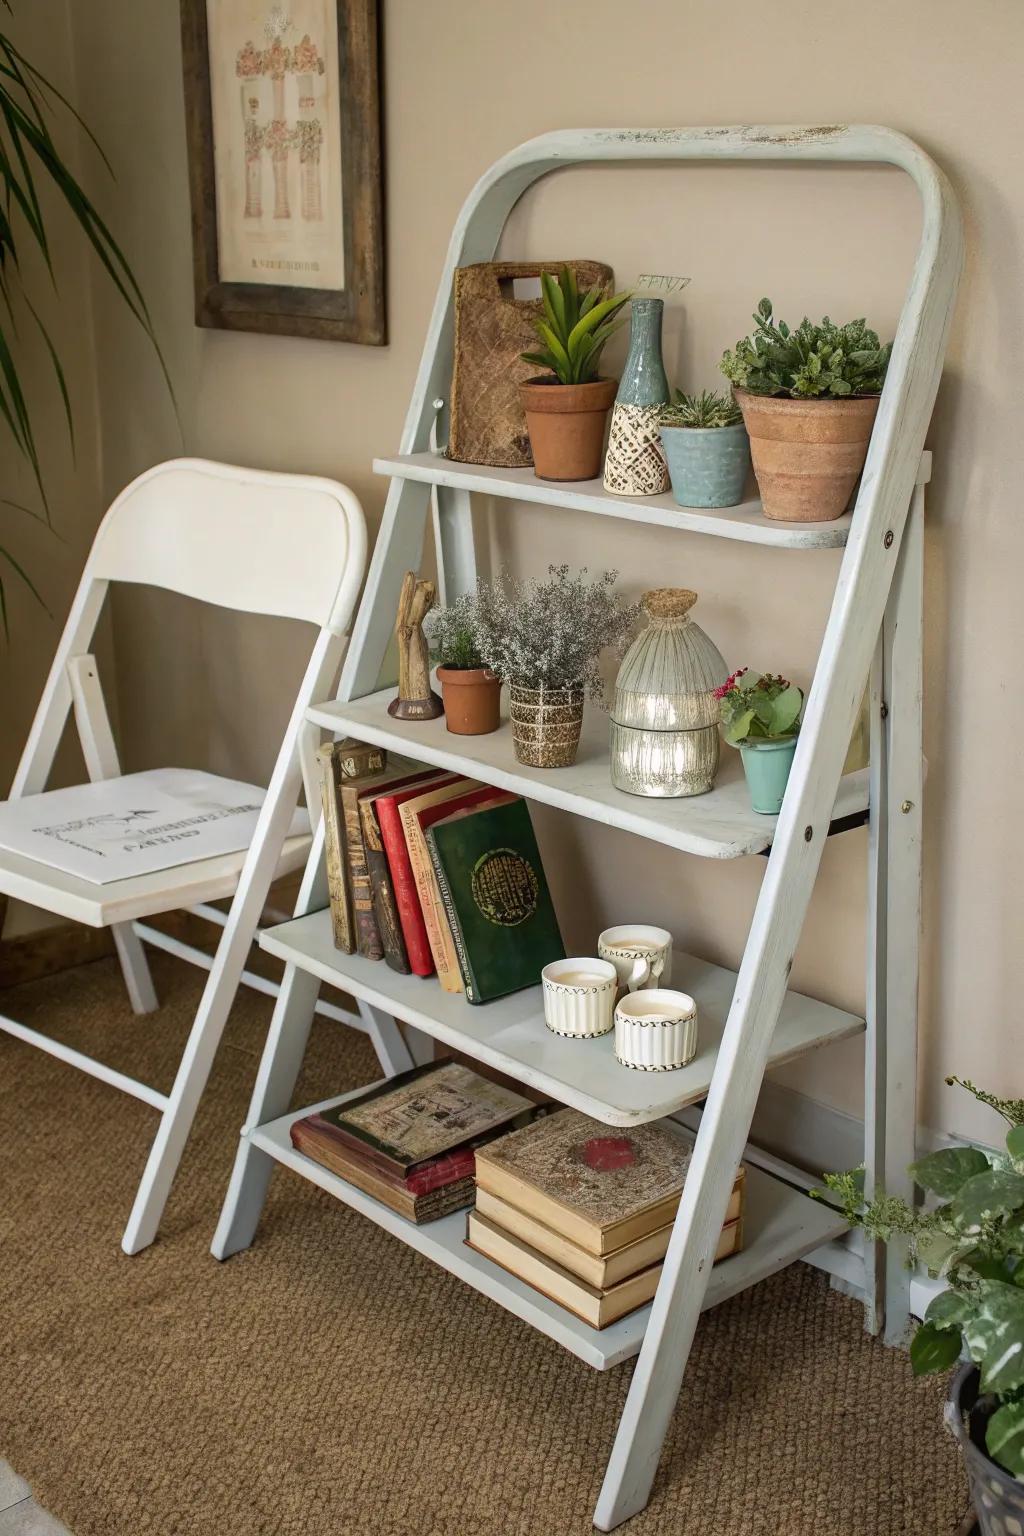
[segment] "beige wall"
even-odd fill
[[[829,0],[642,0],[629,8],[609,0],[521,0],[515,8],[455,0],[384,0],[390,347],[385,350],[194,330],[176,0],[93,0],[72,10],[82,103],[117,162],[116,214],[152,305],[175,377],[188,452],[339,476],[357,489],[375,526],[386,489],[370,475],[370,457],[396,445],[449,232],[464,195],[490,161],[528,136],[559,126],[866,120],[892,124],[919,139],[951,173],[966,206],[969,258],[944,386],[930,441],[937,452],[927,549],[928,784],[921,1117],[931,1124],[992,1135],[995,1128],[940,1087],[954,1069],[1022,1095],[1019,835],[1012,814],[1022,752],[1011,709],[1024,533],[1019,520],[1022,189],[1024,16],[1015,0],[900,0],[840,6]],[[669,371],[688,387],[714,384],[716,356],[744,330],[754,302],[768,292],[782,313],[862,314],[892,331],[918,227],[911,186],[891,171],[704,168],[561,172],[530,194],[511,220],[503,250],[518,255],[584,254],[611,261],[623,283],[648,270],[688,274],[693,282],[666,325]],[[164,597],[134,596],[115,611],[120,709],[129,765],[195,755],[249,774],[263,771],[300,637],[280,648],[260,627],[224,620]],[[533,570],[558,557],[618,566],[629,589],[678,581],[701,591],[699,617],[729,657],[810,677],[837,561],[829,554],[792,556],[578,519],[538,507],[492,515],[491,558]],[[598,923],[630,917],[665,920],[682,941],[714,958],[738,954],[764,867],[759,859],[717,868],[679,859],[621,834],[540,814],[569,939],[588,944]],[[94,290],[106,494],[182,444],[151,357],[100,288]],[[794,973],[796,984],[850,1007],[862,1006],[864,835],[855,833],[829,848]],[[859,1106],[860,1046],[850,1045],[785,1073],[787,1081],[850,1110]]]

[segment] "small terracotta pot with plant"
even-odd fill
[[[773,320],[772,301],[763,298],[754,317],[755,331],[722,356],[721,370],[734,386],[736,399],[742,411],[765,516],[776,520],[802,522],[831,521],[843,515],[863,468],[891,352],[891,343],[883,345],[862,318],[838,327],[826,316],[818,326],[805,317],[797,329]]]
[[[617,380],[599,377],[600,358],[607,341],[624,321],[615,318],[629,298],[629,292],[602,298],[604,290],[596,284],[580,299],[574,272],[565,266],[556,281],[549,273],[541,273],[543,313],[534,320],[541,346],[538,351],[521,354],[524,360],[549,371],[520,385],[537,477],[558,481],[575,481],[595,478],[600,473],[608,413],[615,399]]]
[[[486,665],[481,655],[478,628],[479,599],[474,593],[464,593],[448,606],[433,610],[427,621],[431,651],[438,661],[436,675],[441,686],[447,729],[454,734],[477,735],[497,731],[500,721],[500,677]]]
[[[780,675],[759,674],[744,668],[731,675],[716,691],[726,741],[740,750],[753,810],[758,813],[777,814],[781,809],[795,752],[803,702],[802,690]]]
[[[497,586],[479,589],[477,614],[481,652],[493,670],[508,682],[515,756],[524,765],[547,768],[571,766],[578,752],[586,695],[603,700],[603,685],[598,658],[607,647],[622,655],[640,611],[640,604],[627,604],[615,587],[618,572],[607,571],[591,581],[585,568],[572,576],[567,565],[549,567],[546,581],[506,579]]]
[[[860,1225],[871,1239],[906,1242],[909,1262],[921,1261],[932,1275],[942,1275],[949,1287],[933,1297],[909,1347],[914,1375],[948,1372],[967,1356],[950,1383],[945,1417],[964,1455],[981,1536],[1003,1536],[1024,1528],[1024,1100],[1002,1098],[978,1088],[968,1080],[952,1077],[946,1083],[960,1086],[1001,1115],[1009,1127],[1003,1149],[961,1145],[943,1148],[909,1165],[915,1183],[939,1202],[919,1206],[876,1189],[866,1198],[864,1168],[825,1176],[826,1190],[813,1192],[817,1198],[837,1203],[851,1225]]]

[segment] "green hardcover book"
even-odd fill
[[[526,803],[520,798],[502,805],[468,808],[434,824],[425,834],[459,959],[467,1000],[477,1005],[539,983],[542,967],[565,953]]]

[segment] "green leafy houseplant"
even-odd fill
[[[426,624],[432,657],[440,667],[456,670],[476,669],[485,665],[481,655],[478,631],[478,601],[475,593],[463,593],[446,607],[434,609],[428,614]]]
[[[0,415],[16,447],[31,469],[48,522],[49,514],[40,456],[15,352],[17,303],[22,304],[53,368],[73,447],[74,431],[71,402],[58,350],[24,284],[32,255],[41,259],[51,281],[54,277],[51,246],[39,188],[47,185],[59,195],[114,287],[154,347],[170,389],[170,382],[142,293],[123,252],[77,178],[70,172],[50,128],[54,108],[66,111],[98,151],[109,172],[110,165],[98,143],[73,106],[17,46],[6,30],[0,28],[0,325]],[[38,599],[39,593],[22,565],[5,545],[0,547],[0,559],[16,572]],[[7,614],[3,576],[0,570],[0,616],[6,632]],[[5,505],[34,516],[33,510],[8,500]],[[1,0],[7,12],[14,14],[10,0]]]
[[[878,395],[883,387],[892,344],[881,345],[878,336],[861,318],[837,327],[827,316],[817,325],[805,317],[797,328],[791,329],[786,322],[774,322],[772,301],[763,297],[754,316],[754,334],[738,341],[734,349],[725,351],[720,368],[733,385],[756,395],[838,399],[853,396]]]
[[[548,371],[554,376],[552,381],[565,385],[585,384],[597,379],[601,355],[607,342],[625,320],[615,318],[630,296],[628,291],[603,299],[601,286],[597,283],[580,299],[575,275],[569,267],[564,267],[557,280],[545,271],[541,273],[543,312],[533,320],[542,347],[539,351],[522,353],[523,359]]]
[[[437,676],[441,685],[447,729],[454,734],[467,735],[487,734],[497,729],[500,722],[500,678],[488,668],[483,656],[480,629],[480,609],[485,597],[485,588],[475,592],[462,593],[446,607],[434,610],[427,616],[426,627],[432,655],[437,662]]]
[[[1024,1480],[1024,1100],[1000,1099],[965,1080],[949,1078],[1002,1116],[1009,1126],[1004,1150],[988,1151],[972,1146],[951,1147],[929,1154],[909,1167],[917,1185],[939,1199],[939,1204],[921,1208],[882,1193],[866,1202],[863,1170],[828,1175],[819,1197],[836,1196],[848,1220],[884,1242],[898,1235],[908,1239],[912,1262],[919,1257],[934,1274],[942,1274],[950,1287],[935,1297],[912,1341],[910,1355],[915,1375],[946,1371],[956,1363],[963,1348],[979,1368],[981,1391],[993,1395],[984,1438],[989,1456],[1018,1479]]]
[[[774,741],[795,737],[799,730],[799,720],[803,704],[803,694],[799,688],[780,675],[757,674],[744,667],[731,675],[721,687],[715,690],[726,740],[733,746],[762,741]]]
[[[666,407],[661,419],[661,426],[671,428],[718,429],[741,424],[742,412],[732,397],[716,392],[704,390],[700,395],[688,395],[677,389],[672,404]]]

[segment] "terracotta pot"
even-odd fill
[[[441,685],[447,728],[452,734],[471,735],[486,734],[497,730],[500,722],[500,679],[487,668],[454,668],[438,667],[436,675]]]
[[[820,400],[759,396],[737,388],[734,393],[742,410],[765,516],[771,519],[798,522],[821,522],[834,520],[844,513],[864,463],[879,400],[878,396]]]
[[[526,765],[544,768],[569,767],[576,759],[583,720],[584,696],[582,689],[527,688],[511,685],[510,690],[510,711],[516,760]]]
[[[601,470],[607,415],[614,401],[617,385],[614,379],[601,379],[581,385],[567,385],[534,378],[520,385],[520,394],[527,421],[536,475],[540,478],[557,481],[576,481],[596,478]]]

